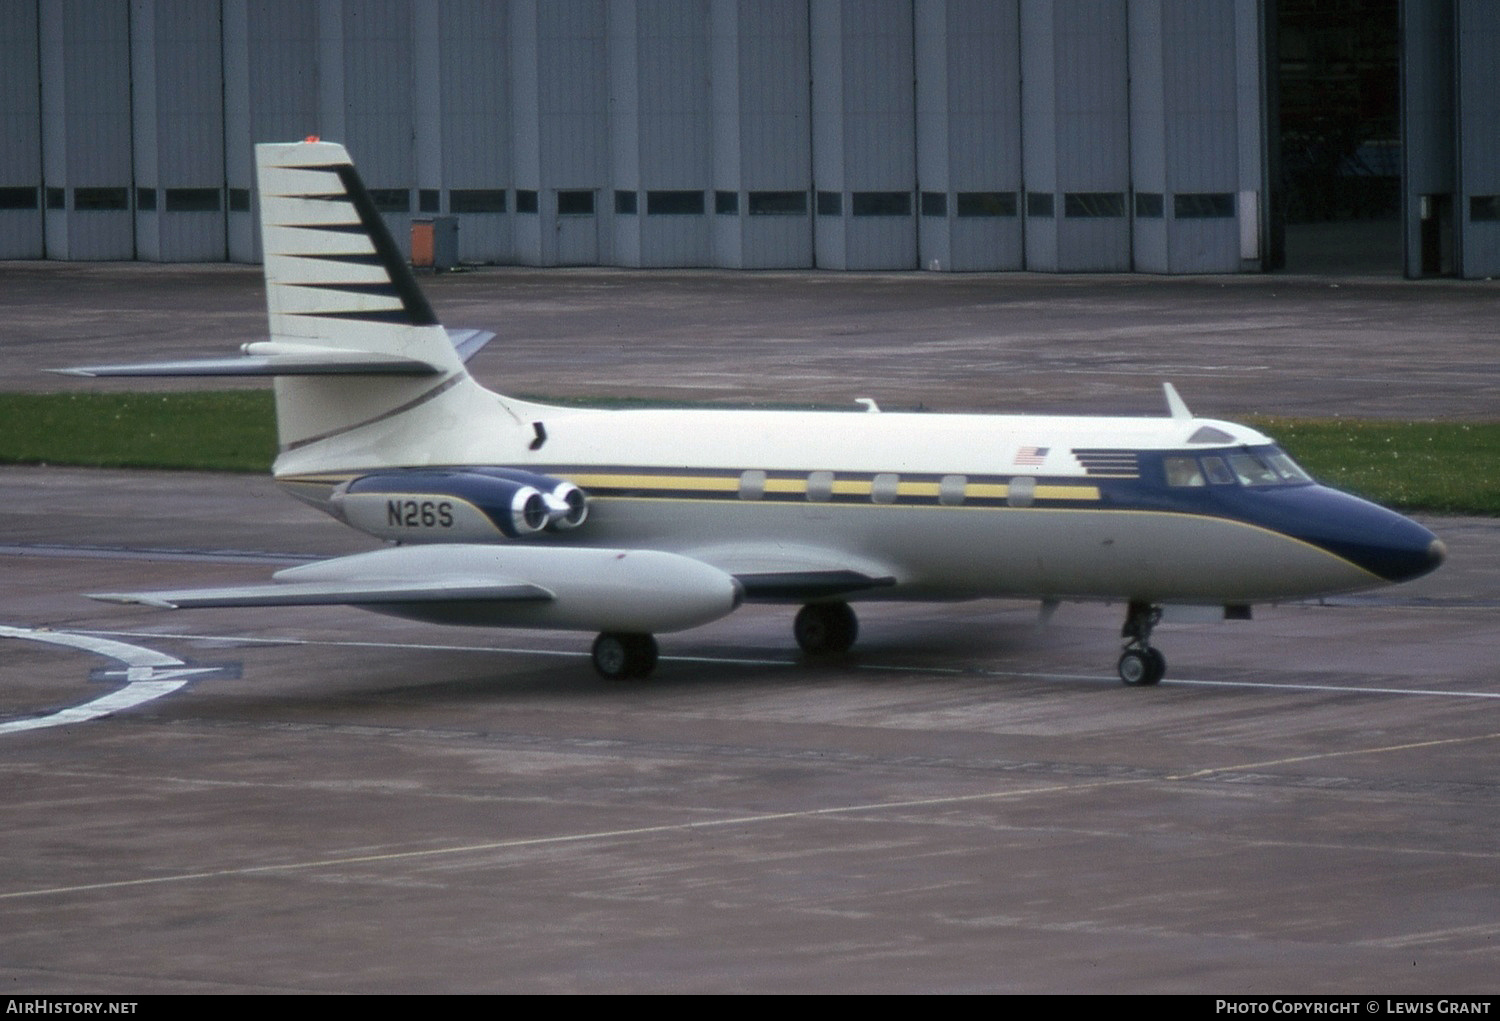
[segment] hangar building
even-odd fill
[[[1280,0],[0,0],[0,259],[257,261],[252,143],[315,135],[344,142],[403,244],[414,218],[455,217],[462,260],[545,265],[1228,273],[1278,266],[1289,179],[1324,160],[1331,179],[1387,184],[1405,273],[1488,277],[1500,268],[1500,4],[1482,0]],[[1334,42],[1362,34],[1366,4],[1391,10],[1391,138],[1350,137],[1329,149],[1327,135],[1289,151],[1280,117],[1285,42],[1307,43],[1306,19],[1343,18]],[[1310,122],[1348,100],[1308,103]]]

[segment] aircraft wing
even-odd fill
[[[687,553],[732,575],[741,586],[747,600],[761,602],[801,602],[835,597],[895,585],[898,581],[896,573],[884,565],[824,550],[798,547],[731,546],[694,550]]]
[[[434,623],[605,631],[636,634],[681,630],[730,614],[744,599],[744,588],[728,573],[690,557],[652,550],[454,543],[398,546],[282,569],[267,583],[215,588],[96,594],[91,598],[172,609],[234,607],[346,605]]]
[[[424,581],[277,582],[230,587],[124,593],[95,593],[88,597],[96,600],[146,605],[170,609],[238,607],[405,604],[409,603],[508,602],[544,602],[554,598],[554,594],[542,587],[522,581],[447,579]]]

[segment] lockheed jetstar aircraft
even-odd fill
[[[1037,599],[1047,612],[1061,600],[1114,600],[1127,605],[1118,675],[1128,685],[1156,685],[1167,667],[1151,636],[1165,604],[1209,605],[1243,618],[1252,604],[1353,591],[1418,577],[1442,563],[1445,547],[1428,529],[1380,507],[1316,483],[1267,437],[1241,425],[1195,418],[1167,383],[1168,417],[1154,418],[1002,416],[866,413],[704,410],[595,410],[553,407],[494,394],[470,377],[464,362],[494,334],[444,330],[419,289],[342,145],[312,140],[256,147],[270,338],[231,358],[65,370],[84,375],[274,376],[279,446],[274,477],[289,493],[392,546],[279,571],[269,583],[212,589],[106,594],[97,598],[175,608],[342,604],[437,623],[597,631],[592,661],[604,677],[644,677],[657,662],[656,633],[692,628],[728,614],[746,601],[802,604],[793,631],[807,654],[843,653],[855,642],[857,623],[849,600]]]

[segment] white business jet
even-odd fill
[[[706,410],[593,410],[547,406],[494,394],[470,377],[464,362],[494,334],[441,327],[341,144],[313,140],[256,147],[270,336],[235,357],[67,370],[82,375],[273,375],[279,440],[274,477],[292,495],[393,546],[279,571],[269,583],[212,589],[106,594],[97,598],[175,608],[341,604],[434,623],[597,631],[592,662],[607,678],[643,677],[657,662],[656,633],[692,628],[728,614],[745,601],[802,604],[793,632],[808,655],[844,653],[857,638],[851,600],[1037,599],[1046,613],[1063,600],[1117,600],[1127,605],[1118,673],[1126,685],[1156,685],[1167,666],[1150,638],[1166,604],[1207,605],[1244,618],[1251,604],[1353,591],[1418,577],[1442,563],[1445,547],[1428,529],[1380,507],[1316,483],[1267,437],[1241,425],[1195,418],[1169,384],[1162,418],[1000,416],[881,413],[867,400],[864,413]]]

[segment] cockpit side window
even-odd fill
[[[1207,477],[1215,485],[1227,485],[1234,484],[1235,477],[1221,457],[1215,456],[1204,456],[1202,460]]]
[[[1260,487],[1308,484],[1314,480],[1278,447],[1256,447],[1202,455],[1168,454],[1161,459],[1167,485],[1174,488],[1241,485],[1248,487]]]
[[[1259,457],[1247,451],[1228,455],[1228,462],[1242,485],[1259,486],[1278,485],[1281,481],[1280,475]]]
[[[1205,485],[1205,478],[1197,458],[1189,456],[1169,456],[1164,459],[1164,468],[1168,485],[1174,487],[1199,487]]]

